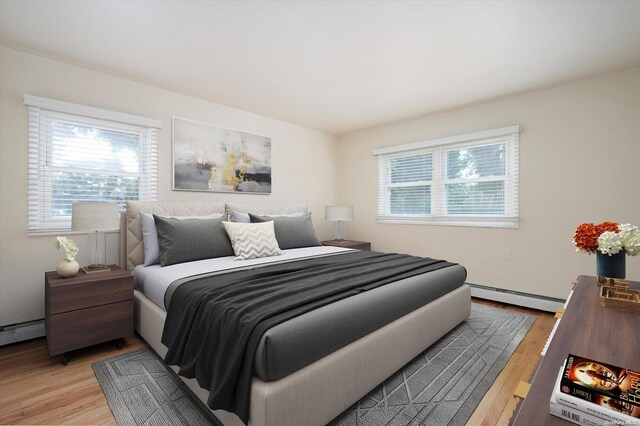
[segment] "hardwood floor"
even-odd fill
[[[121,350],[116,349],[114,343],[106,343],[73,352],[69,364],[65,367],[60,362],[60,356],[48,357],[46,339],[42,338],[10,345],[0,348],[0,424],[18,424],[113,425],[115,422],[91,367],[94,362],[146,346],[145,342],[137,336],[130,336]],[[511,395],[519,381],[528,381],[554,323],[553,314],[499,303],[474,299],[475,303],[523,312],[537,317],[536,321],[469,420],[468,425],[506,425],[517,402]]]
[[[69,363],[66,367],[60,363],[62,356],[49,357],[45,337],[0,348],[0,424],[15,424],[116,425],[115,421],[91,367],[94,362],[146,346],[143,340],[136,336],[130,336],[121,350],[116,349],[114,342],[109,342],[72,352]]]
[[[555,322],[554,314],[550,313],[501,303],[482,300],[473,298],[473,302],[495,307],[512,310],[537,317],[531,328],[482,400],[468,421],[466,425],[507,425],[518,402],[517,398],[513,397],[513,392],[520,381],[529,382],[540,355]]]

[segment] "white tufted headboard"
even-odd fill
[[[307,212],[306,204],[294,204],[281,207],[268,204],[250,204],[230,203],[226,204],[221,202],[203,203],[161,202],[127,201],[126,211],[121,220],[120,235],[120,265],[130,270],[136,266],[144,263],[144,251],[139,212],[141,211],[152,214],[179,216],[197,216],[218,213],[228,213],[232,210],[243,213],[250,213],[266,215],[273,214],[286,214],[302,212]]]

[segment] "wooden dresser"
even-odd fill
[[[622,367],[640,371],[640,314],[605,308],[600,305],[596,278],[591,276],[579,276],[556,330],[545,354],[541,359],[532,379],[531,386],[526,397],[511,419],[511,424],[522,426],[539,425],[560,425],[569,423],[549,413],[549,403],[555,381],[563,362],[570,353]],[[631,288],[640,289],[640,282],[631,282]]]
[[[133,334],[133,276],[116,265],[109,265],[112,271],[89,274],[85,274],[82,270],[73,278],[61,278],[55,271],[45,273],[45,319],[47,340],[50,356],[66,353],[70,351],[95,344],[128,336]],[[64,365],[69,361],[66,354],[63,358]]]

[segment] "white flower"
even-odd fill
[[[606,231],[601,234],[598,238],[598,250],[604,254],[613,255],[618,253],[624,249],[623,239],[621,233],[618,233],[610,231]]]
[[[64,248],[66,255],[67,260],[74,260],[78,252],[78,248],[72,240],[62,236],[58,236],[55,245],[56,249]]]
[[[640,254],[640,229],[636,226],[628,224],[619,225],[620,234],[624,249],[631,256],[635,256]]]

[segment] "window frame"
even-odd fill
[[[24,94],[24,102],[27,107],[29,116],[28,199],[28,218],[27,235],[49,235],[61,232],[69,233],[71,229],[71,216],[57,217],[53,215],[53,176],[56,171],[68,171],[99,175],[139,177],[139,200],[155,201],[157,197],[157,131],[162,127],[162,122],[158,120],[40,97]],[[125,133],[132,133],[138,135],[139,145],[139,172],[122,172],[113,170],[58,166],[52,165],[53,151],[53,142],[51,124],[55,121]]]
[[[376,219],[378,223],[439,225],[454,226],[513,228],[519,228],[518,204],[519,200],[519,141],[520,125],[513,126],[414,143],[378,149],[372,152],[378,157],[378,202]],[[409,214],[390,214],[389,160],[393,158],[406,157],[423,154],[432,152],[431,213],[423,215]],[[453,183],[484,182],[497,182],[504,181],[504,214],[447,214],[446,185]],[[447,152],[467,147],[479,147],[504,144],[505,148],[505,176],[493,176],[465,179],[447,179]]]

